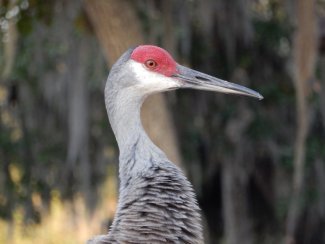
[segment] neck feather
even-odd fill
[[[110,91],[106,93],[106,106],[111,126],[115,135],[119,148],[121,153],[133,146],[134,142],[141,136],[145,135],[144,129],[143,129],[140,117],[140,111],[144,98],[135,94],[131,89],[125,89],[118,92]]]
[[[142,126],[140,113],[141,107],[146,96],[137,94],[132,88],[127,88],[117,92],[113,90],[107,90],[106,86],[105,94],[106,106],[111,126],[115,135],[118,145],[120,153],[120,171],[124,174],[133,173],[130,171],[136,171],[143,170],[148,167],[147,162],[150,162],[149,158],[155,157],[166,158],[165,154],[151,141]],[[134,168],[127,168],[131,165],[127,161],[134,159],[136,154],[142,156],[141,164],[139,164]]]

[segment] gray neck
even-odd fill
[[[106,106],[111,126],[116,138],[120,152],[120,171],[124,172],[124,174],[132,173],[131,170],[135,171],[146,168],[146,162],[150,162],[149,158],[157,156],[161,158],[166,158],[165,154],[156,146],[152,142],[144,130],[141,121],[140,113],[143,102],[146,97],[138,94],[131,88],[127,88],[117,92],[113,90],[110,91],[106,86],[105,95]],[[142,157],[142,165],[136,165],[139,167],[133,168],[127,168],[127,161],[134,158],[138,155]],[[137,155],[134,153],[137,152]]]
[[[144,98],[137,96],[133,94],[132,90],[125,89],[119,92],[108,92],[106,95],[106,103],[109,120],[117,141],[121,154],[124,154],[129,148],[133,146],[134,142],[141,136],[145,135],[144,129],[143,129],[140,117],[140,111]]]

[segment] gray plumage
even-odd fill
[[[192,186],[179,168],[169,161],[163,152],[153,144],[142,127],[140,116],[141,105],[147,96],[154,93],[179,88],[189,88],[247,95],[261,99],[261,95],[253,90],[186,68],[176,63],[166,51],[160,48],[146,45],[131,49],[124,53],[111,69],[105,88],[105,102],[110,122],[118,144],[120,153],[119,160],[119,173],[120,185],[117,211],[112,225],[107,235],[97,236],[87,243],[176,243],[199,244],[203,242],[200,212]]]

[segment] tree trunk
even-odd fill
[[[226,128],[226,133],[233,146],[234,153],[230,156],[225,158],[222,167],[222,190],[223,210],[223,214],[225,225],[225,238],[227,244],[235,244],[239,243],[246,244],[254,243],[252,224],[251,220],[249,216],[248,199],[247,193],[249,176],[249,167],[251,159],[247,158],[247,153],[249,145],[246,141],[248,139],[244,136],[244,132],[250,124],[253,118],[252,113],[244,102],[238,106],[240,112],[238,117],[229,122]]]
[[[322,117],[322,123],[325,130],[325,55],[323,54],[320,58],[319,62],[320,64],[320,77],[321,87],[319,96],[320,102],[320,110]]]
[[[316,40],[316,25],[315,4],[315,0],[297,0],[295,8],[295,16],[296,32],[294,33],[293,46],[293,56],[292,75],[296,92],[296,118],[297,122],[296,135],[296,139],[294,147],[294,172],[292,186],[292,196],[286,223],[286,244],[296,243],[295,237],[295,233],[297,229],[298,222],[301,212],[301,207],[304,184],[304,171],[306,148],[306,141],[308,132],[310,108],[308,104],[308,100],[309,90],[307,84],[313,77],[313,74],[315,67],[317,49]]]
[[[93,197],[91,189],[91,175],[89,155],[89,118],[88,91],[85,64],[90,56],[88,46],[89,42],[85,39],[82,40],[70,42],[71,46],[67,60],[67,64],[70,69],[67,75],[68,83],[67,89],[68,99],[68,134],[67,167],[69,167],[69,173],[77,176],[77,182],[80,183],[80,189],[85,195],[88,206],[93,206]]]
[[[129,2],[124,0],[98,0],[94,1],[90,0],[85,0],[85,8],[100,43],[104,51],[109,66],[111,66],[117,59],[127,48],[141,44],[144,39],[141,31],[140,24],[134,10]],[[163,94],[157,94],[148,98],[145,103],[142,110],[142,119],[144,127],[155,144],[161,148],[174,163],[180,164],[180,155],[178,149],[175,135],[170,115]]]
[[[16,27],[17,17],[15,16],[8,19],[8,28],[6,33],[7,35],[7,41],[3,42],[4,48],[4,59],[5,61],[3,71],[1,75],[4,80],[6,80],[10,75],[14,64],[16,53],[17,48],[18,32]],[[9,3],[9,8],[13,9],[17,3],[15,0],[10,0]]]
[[[59,43],[67,49],[58,60],[57,64],[61,66],[59,74],[54,73],[52,77],[49,73],[40,85],[41,89],[46,101],[50,104],[55,104],[59,107],[63,107],[64,114],[64,118],[67,122],[67,148],[66,163],[62,169],[62,180],[58,185],[63,189],[68,189],[71,182],[76,185],[69,189],[79,190],[83,194],[88,206],[92,208],[94,197],[91,188],[91,176],[89,154],[89,121],[87,75],[87,65],[91,55],[90,40],[85,34],[81,40],[76,29],[75,22],[79,15],[82,9],[82,1],[55,1],[54,19],[51,31],[48,35],[51,35],[51,41]],[[64,97],[60,97],[55,93],[59,85]],[[56,98],[55,102],[51,101],[52,96]],[[53,82],[48,82],[53,78]]]

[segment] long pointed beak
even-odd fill
[[[230,94],[237,94],[244,95],[256,98],[260,100],[263,99],[263,96],[257,92],[251,89],[247,88],[243,86],[228,82],[224,80],[216,78],[206,74],[196,71],[180,65],[177,65],[178,72],[179,73],[172,75],[182,83],[181,88],[189,88],[201,90],[205,90],[225,93]]]

